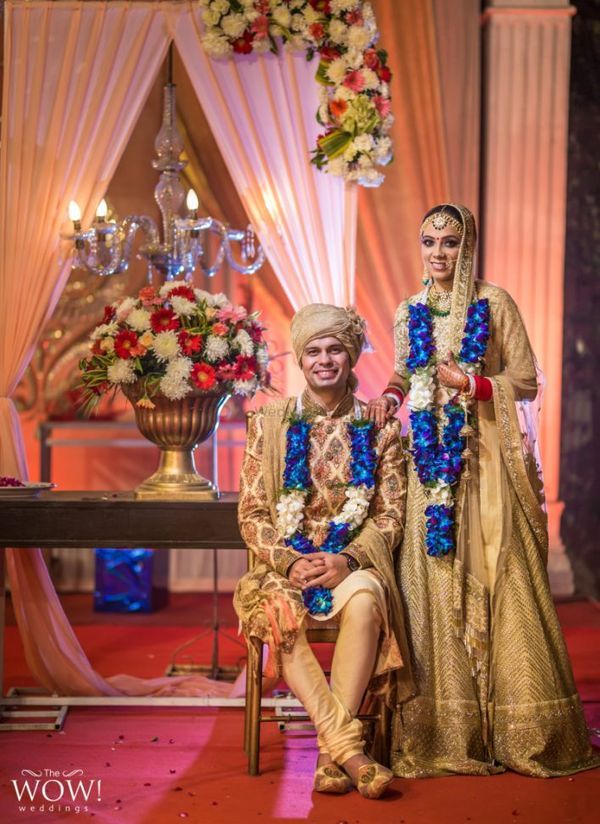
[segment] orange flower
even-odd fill
[[[332,114],[335,118],[340,118],[344,115],[348,108],[348,102],[342,99],[337,100],[332,100],[330,103],[330,110]]]

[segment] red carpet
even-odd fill
[[[0,739],[0,822],[82,820],[152,824],[185,820],[198,824],[236,824],[243,822],[317,822],[321,824],[451,824],[455,822],[533,824],[585,824],[598,821],[600,805],[600,770],[578,774],[571,778],[547,780],[529,779],[510,773],[488,778],[457,777],[420,781],[396,780],[392,794],[377,802],[364,801],[355,791],[343,797],[318,796],[310,793],[315,755],[314,737],[304,731],[281,734],[275,725],[263,725],[262,776],[250,779],[241,747],[242,711],[233,710],[210,711],[160,708],[86,708],[70,709],[63,732],[5,732]],[[95,667],[105,676],[125,671],[147,677],[162,674],[175,647],[197,631],[191,626],[156,626],[157,615],[149,617],[152,626],[145,626],[143,617],[114,617],[115,625],[79,625],[77,632]],[[587,603],[562,604],[559,611],[589,723],[600,728],[600,613]],[[11,780],[23,782],[22,769],[64,772],[83,770],[83,775],[73,777],[94,789],[87,803],[80,800],[79,809],[64,796],[61,802],[40,804],[39,791],[34,804],[18,803]],[[30,684],[15,627],[8,627],[7,684]],[[221,663],[234,663],[242,650],[223,641]],[[193,659],[205,663],[209,656],[210,638],[206,638],[194,648]],[[46,793],[52,798],[59,794],[59,783],[49,784]],[[44,772],[41,783],[55,774]]]

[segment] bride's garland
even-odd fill
[[[435,402],[435,346],[432,315],[427,303],[409,304],[408,336],[410,349],[406,364],[411,374],[409,405],[412,434],[412,453],[419,480],[425,490],[429,503],[425,511],[427,553],[431,556],[444,556],[455,548],[454,525],[454,493],[463,468],[463,453],[466,443],[463,430],[467,421],[466,404],[459,404],[451,400],[443,406],[443,418],[439,420]],[[490,316],[488,299],[480,299],[469,306],[458,360],[458,364],[464,372],[472,375],[481,372],[490,332]]]
[[[377,457],[375,447],[375,430],[372,421],[357,417],[346,426],[351,449],[350,478],[345,490],[346,501],[339,514],[329,522],[327,534],[320,546],[315,546],[312,539],[302,531],[306,503],[312,490],[312,481],[309,467],[310,435],[312,424],[301,414],[297,413],[291,416],[286,436],[286,451],[283,478],[283,488],[277,504],[277,526],[284,538],[286,544],[302,554],[317,552],[339,553],[350,544],[366,518],[370,502],[374,492]],[[327,614],[331,611],[333,599],[331,590],[322,586],[310,587],[303,592],[304,603],[311,614]]]

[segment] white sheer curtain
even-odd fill
[[[320,172],[309,164],[309,155],[320,129],[315,117],[318,106],[318,92],[315,80],[316,61],[307,63],[304,52],[245,56],[219,60],[209,58],[203,50],[199,8],[190,6],[178,18],[174,39],[250,220],[256,229],[264,249],[294,308],[316,301],[345,305],[353,302],[355,290],[356,189],[339,179]]]
[[[164,16],[157,4],[74,2],[9,2],[5,3],[5,39],[0,172],[0,470],[0,475],[28,476],[19,419],[11,397],[31,357],[39,331],[51,313],[68,277],[68,267],[59,261],[59,232],[64,228],[68,201],[75,197],[83,208],[84,221],[89,220],[113,173],[169,45]],[[92,670],[60,605],[39,550],[7,550],[7,563],[15,610],[29,667],[43,687],[64,694],[97,694],[140,689],[139,685],[109,684]]]

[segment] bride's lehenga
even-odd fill
[[[458,352],[467,306],[475,299],[488,298],[492,325],[483,374],[493,381],[493,401],[473,403],[476,434],[468,440],[473,455],[457,489],[457,550],[444,557],[428,557],[425,542],[425,493],[409,460],[406,532],[398,559],[398,579],[405,606],[417,696],[398,706],[394,716],[391,765],[399,776],[422,777],[452,773],[489,774],[506,768],[537,777],[560,776],[599,765],[592,752],[582,709],[550,591],[546,569],[548,536],[534,443],[521,429],[517,407],[530,405],[537,395],[536,364],[519,311],[507,292],[488,283],[472,281],[474,226],[470,212],[459,206],[465,230],[457,263],[450,316],[433,318],[437,353]],[[396,372],[408,383],[408,304],[427,300],[427,290],[399,306],[396,321]],[[444,389],[438,389],[436,403],[445,403]]]

